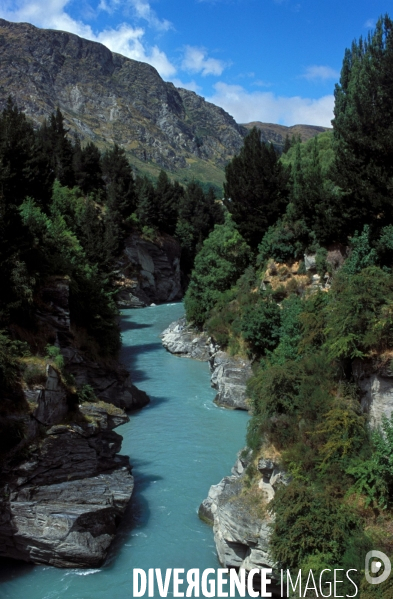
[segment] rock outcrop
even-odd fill
[[[280,484],[287,484],[289,479],[274,460],[268,459],[259,460],[258,467],[260,478],[256,493],[260,493],[259,504],[265,504],[267,510],[263,513],[257,513],[244,485],[246,467],[250,461],[250,453],[244,450],[239,453],[237,461],[232,470],[232,475],[224,478],[219,484],[211,486],[208,496],[199,507],[199,515],[201,519],[212,525],[218,558],[222,566],[226,568],[242,568],[248,571],[254,568],[274,568],[275,564],[269,552],[270,525],[272,521],[272,516],[268,510],[268,504],[274,496],[276,490]]]
[[[371,428],[378,428],[382,423],[383,415],[390,419],[393,412],[393,372],[390,361],[380,363],[369,361],[354,360],[352,367],[354,377],[362,393],[361,400],[361,405],[364,412],[368,414]]]
[[[137,308],[155,304],[170,302],[180,300],[183,296],[181,281],[180,261],[181,249],[179,243],[169,235],[162,234],[153,242],[142,238],[140,234],[132,233],[126,241],[122,259],[118,262],[118,276],[116,283],[119,290],[117,297],[118,305],[124,308]]]
[[[246,384],[252,373],[250,362],[243,358],[233,357],[220,349],[205,333],[196,331],[183,317],[171,324],[161,335],[163,346],[171,353],[183,357],[187,357],[209,362],[211,373],[211,386],[218,391],[214,401],[219,405],[231,409],[248,410],[246,394]]]
[[[52,277],[41,292],[37,315],[41,332],[53,341],[63,362],[59,367],[54,360],[46,366],[46,381],[24,390],[25,408],[18,421],[18,425],[23,432],[22,440],[3,456],[0,490],[0,556],[15,558],[39,564],[48,564],[59,567],[99,567],[104,561],[118,525],[131,497],[134,484],[128,457],[119,455],[122,439],[113,429],[130,420],[123,409],[140,408],[150,401],[147,395],[132,385],[127,371],[114,361],[106,362],[90,357],[79,347],[70,322],[69,301],[69,279],[62,277]],[[85,385],[97,401],[78,404],[80,396],[75,393]]]
[[[75,338],[70,325],[69,300],[69,282],[67,278],[54,277],[46,286],[42,293],[42,301],[45,308],[39,312],[38,317],[47,330],[51,330],[55,343],[59,348],[65,363],[65,371],[74,377],[77,386],[89,385],[94,391],[97,398],[103,401],[128,410],[144,407],[149,401],[147,394],[140,390],[132,384],[128,371],[116,362],[109,363],[98,360],[94,360],[76,346]]]
[[[46,387],[36,397],[28,396],[31,407],[31,420],[26,441],[23,448],[24,459],[15,454],[4,464],[0,497],[0,555],[40,564],[48,564],[59,567],[98,567],[103,563],[120,519],[126,508],[133,490],[133,479],[128,457],[117,455],[120,450],[122,437],[116,433],[112,429],[128,421],[128,416],[120,409],[103,402],[70,407],[67,403],[67,393],[56,370],[49,365]]]
[[[177,356],[191,358],[203,361],[208,361],[214,349],[210,339],[206,334],[196,331],[191,325],[187,324],[185,316],[172,323],[165,329],[161,335],[164,348],[171,353]]]
[[[218,351],[211,356],[209,363],[212,374],[211,379],[212,387],[218,391],[214,401],[217,405],[232,409],[249,410],[246,394],[246,388],[247,382],[252,373],[251,364],[248,360],[242,358],[229,356],[226,352]]]

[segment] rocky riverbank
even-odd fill
[[[246,449],[239,452],[237,461],[232,469],[232,475],[224,478],[216,485],[211,486],[207,497],[199,507],[199,517],[213,527],[214,538],[220,563],[223,567],[250,570],[254,568],[274,568],[275,564],[270,554],[269,549],[270,526],[273,516],[269,511],[268,504],[274,496],[277,489],[281,484],[288,484],[290,479],[280,467],[279,462],[271,458],[260,458],[257,463],[259,482],[255,483],[253,489],[249,488],[246,471],[251,462],[251,452]],[[255,501],[255,493],[258,493],[258,502]],[[263,498],[262,503],[259,496]]]
[[[19,415],[13,415],[12,424],[23,432],[21,441],[3,458],[0,491],[0,556],[15,558],[39,564],[48,564],[59,567],[98,567],[104,562],[110,545],[116,534],[116,529],[132,495],[134,483],[128,456],[119,455],[123,438],[112,429],[130,420],[124,410],[141,408],[149,402],[148,396],[133,385],[126,369],[113,360],[105,362],[84,352],[77,338],[78,331],[71,330],[69,307],[69,280],[59,277],[51,280],[43,291],[38,318],[41,329],[54,340],[54,345],[62,359],[62,366],[48,360],[46,367],[46,379],[44,383],[32,383],[24,389],[25,404]],[[90,401],[83,401],[78,393],[81,388],[86,390]]]
[[[59,567],[99,567],[104,561],[109,547],[115,536],[118,523],[126,508],[132,494],[134,484],[128,457],[119,455],[122,437],[111,429],[128,421],[128,416],[120,409],[105,403],[81,405],[71,414],[64,409],[66,398],[55,371],[50,368],[46,390],[40,396],[35,409],[32,413],[32,428],[35,434],[23,450],[27,458],[20,460],[20,455],[14,454],[3,469],[3,482],[0,503],[0,555],[40,564],[48,564]],[[59,409],[50,411],[51,400],[45,396],[49,394],[52,398],[57,393],[57,405],[63,406],[63,417]],[[50,424],[61,419],[63,424]],[[38,416],[47,418],[45,422],[39,420]]]
[[[204,332],[200,333],[187,323],[185,318],[181,318],[169,326],[162,334],[162,344],[171,353],[178,356],[196,359],[209,362],[211,373],[211,386],[218,391],[214,401],[217,405],[232,409],[248,410],[248,406],[246,394],[246,384],[252,373],[251,368],[251,363],[245,359],[231,356],[225,352],[209,337]]]

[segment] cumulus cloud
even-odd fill
[[[324,81],[332,79],[338,79],[340,75],[339,72],[328,66],[323,66],[313,65],[306,68],[305,73],[301,77],[308,80],[313,81],[321,80]]]
[[[244,123],[255,121],[278,123],[289,126],[297,124],[310,124],[330,127],[333,116],[334,96],[329,95],[316,99],[305,98],[297,96],[291,97],[280,97],[271,92],[249,92],[239,85],[229,85],[219,81],[214,87],[216,92],[210,97],[205,99],[220,106],[233,116],[237,122]]]
[[[147,0],[100,0],[98,8],[111,14],[120,8],[126,9],[131,8],[137,18],[145,20],[150,26],[158,30],[166,31],[174,27],[171,22],[165,19],[159,19]]]
[[[182,70],[194,73],[200,73],[204,76],[209,75],[213,75],[220,76],[227,65],[222,61],[214,58],[210,58],[207,56],[207,52],[205,48],[192,46],[186,46],[183,60],[181,66]]]
[[[73,18],[65,10],[71,0],[53,0],[45,4],[39,1],[21,0],[17,8],[9,9],[10,3],[0,2],[0,16],[6,19],[18,22],[25,21],[30,22],[40,27],[49,28],[71,32],[88,39],[102,43],[112,51],[119,53],[136,60],[146,62],[155,67],[163,78],[168,78],[174,75],[177,70],[165,54],[156,45],[149,47],[144,41],[145,30],[140,27],[133,27],[125,22],[114,29],[110,28],[96,33],[92,30],[91,26]],[[147,4],[140,0],[140,4]],[[101,4],[107,0],[105,0],[101,0]]]

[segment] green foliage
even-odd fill
[[[358,273],[365,268],[376,265],[377,259],[377,253],[375,249],[370,246],[370,229],[369,225],[365,225],[361,234],[356,231],[354,236],[351,240],[351,253],[349,257],[345,262],[342,268],[343,272],[349,275],[353,275]],[[385,235],[381,239],[381,245],[383,248],[384,241],[389,243],[388,235],[386,235],[387,230],[385,228]]]
[[[211,310],[224,292],[234,284],[247,265],[250,258],[249,248],[235,227],[231,219],[227,218],[224,225],[216,225],[213,231],[205,241],[195,261],[195,266],[185,298],[185,307],[188,320],[200,327],[204,324]]]
[[[280,220],[278,220],[274,226],[269,227],[258,247],[258,251],[257,264],[263,264],[267,259],[271,258],[278,262],[285,262],[297,256],[300,247],[297,241],[296,231]]]
[[[60,371],[62,371],[64,367],[64,359],[62,355],[61,356],[60,348],[56,346],[52,345],[47,345],[46,350],[45,348],[46,355],[45,357],[54,364],[55,367]]]
[[[391,506],[393,499],[393,416],[388,419],[383,414],[382,421],[381,430],[377,430],[372,433],[372,441],[373,451],[371,456],[367,459],[355,459],[351,465],[347,470],[347,473],[353,476],[355,480],[354,489],[366,497],[366,505],[373,505],[385,509]]]
[[[391,67],[393,58],[393,24],[387,15],[378,20],[375,30],[369,34],[367,38],[354,41],[351,48],[346,50],[343,62],[340,81],[335,90],[334,128],[335,180],[345,194],[345,199],[342,205],[342,216],[347,234],[362,230],[364,223],[378,229],[391,224],[393,215],[393,206],[391,195],[393,176],[393,115]]]
[[[280,320],[280,308],[271,296],[267,296],[265,300],[253,305],[245,307],[242,317],[241,330],[244,338],[248,343],[252,351],[262,355],[269,351],[273,350],[277,345],[279,340]]]
[[[288,487],[279,489],[269,507],[275,515],[271,540],[271,548],[274,559],[288,568],[296,570],[300,568],[304,568],[303,564],[313,555],[318,556],[322,563],[327,559],[330,568],[335,565],[340,567],[350,539],[359,531],[359,521],[349,507],[344,504],[337,496],[322,488],[298,481],[293,481]],[[326,557],[321,560],[321,554]]]
[[[292,295],[283,301],[281,305],[280,322],[280,327],[278,333],[279,343],[270,356],[271,362],[278,364],[284,364],[287,360],[295,361],[299,359],[299,351],[298,347],[302,337],[302,327],[299,317],[302,312],[303,306],[302,300],[297,295]]]
[[[393,282],[390,275],[377,267],[369,267],[354,275],[347,277],[344,272],[339,272],[335,278],[326,308],[325,346],[331,358],[348,358],[363,357],[373,350],[382,350],[393,342]]]
[[[84,384],[79,388],[77,393],[78,399],[78,403],[92,402],[96,402],[97,398],[93,389],[90,384]]]
[[[212,188],[205,194],[200,184],[195,181],[191,181],[187,186],[185,193],[181,195],[178,207],[178,216],[175,234],[180,243],[182,248],[181,263],[181,267],[184,273],[189,274],[193,267],[196,254],[202,247],[202,243],[206,239],[213,229],[215,224],[222,224],[224,221],[224,215],[221,204],[217,204],[215,195]]]
[[[280,162],[273,146],[265,144],[261,140],[259,131],[254,127],[244,140],[244,144],[239,154],[233,158],[226,168],[226,180],[224,184],[224,192],[226,200],[226,205],[239,229],[240,233],[253,250],[257,248],[263,236],[270,226],[284,213],[287,201],[287,186],[288,176],[286,171]]]

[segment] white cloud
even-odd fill
[[[133,28],[126,24],[122,24],[116,29],[108,29],[101,32],[95,37],[95,41],[102,43],[112,51],[123,55],[138,61],[146,62],[155,67],[162,77],[167,78],[173,76],[176,72],[176,68],[170,61],[164,52],[162,52],[156,45],[148,49],[143,45],[142,40],[144,33],[144,29],[140,28]]]
[[[188,82],[184,82],[181,80],[177,78],[172,78],[171,81],[177,88],[183,88],[194,92],[200,94],[200,93],[202,89],[194,80],[192,80]]]
[[[159,19],[147,0],[100,0],[98,8],[111,14],[120,8],[124,10],[131,8],[137,18],[145,20],[150,26],[158,30],[167,31],[173,28],[173,26],[171,22],[165,19]]]
[[[237,85],[229,85],[219,81],[214,87],[216,92],[206,100],[220,106],[233,116],[238,123],[244,123],[255,121],[278,123],[289,126],[297,124],[310,124],[330,127],[333,116],[334,96],[328,95],[317,99],[303,98],[298,96],[290,97],[280,97],[271,92],[262,92],[258,91],[250,93],[241,86]]]
[[[49,28],[71,32],[88,39],[102,43],[107,46],[110,50],[139,61],[147,62],[156,68],[162,77],[167,78],[173,76],[177,70],[165,54],[157,46],[149,47],[143,40],[145,29],[138,27],[133,27],[126,23],[121,24],[115,29],[109,29],[96,33],[92,30],[91,26],[71,17],[65,10],[71,0],[53,0],[47,4],[37,1],[22,0],[17,9],[9,10],[6,3],[0,3],[0,16],[6,19],[18,22],[25,21],[30,22],[39,27]],[[100,0],[102,4],[106,0]]]
[[[207,50],[201,47],[190,46],[186,46],[183,60],[181,66],[182,70],[194,73],[200,73],[204,76],[209,75],[213,75],[220,76],[227,65],[221,60],[207,57]]]
[[[338,79],[340,75],[339,72],[328,66],[323,66],[313,65],[308,67],[303,75],[300,76],[303,78],[312,81],[320,80],[324,81],[332,79]]]
[[[376,23],[375,19],[371,18],[364,23],[364,27],[367,28],[374,28],[376,24]]]

